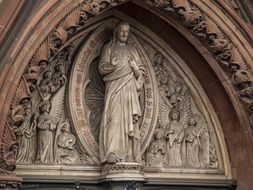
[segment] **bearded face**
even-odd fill
[[[122,43],[126,43],[128,39],[130,27],[127,25],[121,25],[118,30],[117,35],[118,40]]]

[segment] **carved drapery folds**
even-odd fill
[[[71,45],[67,46],[71,38],[85,27],[85,23],[105,9],[116,5],[124,1],[103,0],[83,1],[63,18],[43,41],[31,59],[27,68],[20,81],[13,99],[1,146],[1,169],[12,171],[15,167],[15,155],[20,164],[40,164],[44,165],[57,164],[81,164],[95,163],[79,147],[73,124],[67,120],[66,113],[64,112],[66,87],[69,79],[67,75],[73,50]],[[189,89],[182,79],[174,74],[172,70],[164,67],[160,60],[167,61],[158,51],[153,60],[153,68],[158,82],[159,100],[159,114],[154,134],[147,149],[145,162],[146,166],[157,167],[166,167],[219,168],[217,154],[205,117],[196,104]],[[194,4],[188,0],[153,0],[148,2],[153,6],[169,12],[202,40],[207,45],[218,61],[231,78],[239,97],[251,113],[253,112],[252,92],[253,82],[252,74],[240,52],[232,42],[220,29],[213,20],[204,13]],[[51,143],[47,150],[40,152],[46,141]],[[253,127],[253,115],[251,115],[251,124]],[[70,142],[65,145],[65,141]],[[19,151],[17,148],[19,141]],[[159,162],[162,158],[163,162]]]
[[[218,122],[212,120],[205,109],[204,103],[200,100],[199,95],[191,89],[189,79],[185,78],[175,65],[185,63],[171,60],[173,53],[168,50],[164,51],[151,39],[132,26],[129,42],[138,54],[145,69],[144,84],[139,92],[139,98],[141,110],[141,117],[139,122],[141,163],[121,162],[114,165],[102,165],[99,156],[99,133],[101,129],[100,124],[104,107],[105,84],[98,68],[102,47],[108,42],[113,30],[120,19],[109,17],[109,18],[97,21],[95,29],[92,25],[78,37],[72,36],[66,41],[67,45],[62,47],[53,54],[51,50],[41,46],[36,55],[45,61],[33,62],[27,67],[23,78],[28,80],[19,84],[22,88],[26,86],[25,90],[19,92],[14,102],[22,102],[22,109],[13,116],[22,113],[22,122],[18,122],[19,135],[17,139],[19,146],[15,153],[18,165],[18,171],[25,175],[39,167],[51,172],[55,166],[69,169],[80,167],[85,171],[91,168],[95,170],[100,177],[107,176],[121,171],[134,174],[137,170],[139,178],[143,178],[146,170],[151,171],[151,175],[156,174],[159,169],[165,173],[170,174],[171,168],[178,173],[182,170],[189,170],[191,174],[197,174],[203,169],[208,175],[212,172],[219,176],[219,171],[223,169],[222,155],[218,138],[213,131]],[[21,93],[25,98],[19,98]],[[199,84],[196,80],[194,85]],[[42,53],[42,49],[47,52]]]
[[[29,103],[25,104],[24,110],[23,121],[18,127],[20,132],[19,144],[19,148],[17,152],[17,158],[18,164],[44,164],[48,165],[57,163],[72,164],[80,162],[79,155],[76,150],[75,146],[76,138],[71,133],[71,126],[65,116],[64,104],[65,90],[67,83],[67,79],[66,75],[68,67],[69,50],[70,46],[68,46],[50,61],[43,60],[43,63],[50,63],[48,64],[41,64],[42,61],[37,62],[37,64],[33,61],[33,65],[29,65],[26,71],[25,76],[33,74],[33,81],[30,76],[26,86],[29,90]],[[36,57],[37,56],[44,52],[37,51]],[[41,57],[45,58],[45,55]]]
[[[180,77],[168,65],[168,61],[164,56],[157,52],[154,56],[154,67],[158,83],[159,95],[159,110],[156,127],[153,138],[147,150],[147,166],[156,167],[163,167],[167,168],[176,167],[205,168],[217,168],[217,157],[214,146],[210,137],[206,121],[193,99],[190,90]]]

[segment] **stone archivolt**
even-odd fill
[[[60,94],[61,98],[55,98],[60,91],[64,91],[66,80],[67,65],[63,62],[69,60],[66,54],[71,46],[64,47],[71,37],[84,28],[89,19],[97,15],[104,10],[124,2],[125,1],[113,1],[109,0],[101,1],[87,1],[81,3],[66,15],[47,36],[39,46],[35,53],[30,60],[28,66],[17,87],[16,92],[12,101],[3,137],[3,142],[15,143],[17,138],[16,128],[20,127],[28,138],[32,138],[32,128],[27,129],[25,125],[26,121],[30,118],[29,109],[37,109],[38,100],[33,100],[34,97],[39,98],[44,101],[49,101],[48,107],[58,107],[52,106],[53,102],[63,104],[56,101],[65,97]],[[222,67],[231,79],[240,98],[251,115],[252,109],[252,74],[249,68],[249,63],[246,62],[240,51],[233,42],[208,15],[203,12],[193,1],[185,0],[155,0],[142,2],[162,10],[173,16],[185,25],[185,27],[191,31],[203,41],[213,54]],[[11,165],[9,157],[14,150],[11,144],[8,148],[3,148],[1,158],[5,164],[1,168],[12,171],[15,167],[9,167],[9,165],[15,166],[15,161]],[[164,141],[159,136],[159,131],[161,126],[159,126],[155,133],[155,136],[151,146],[156,147],[159,145],[157,150],[161,151],[161,155],[165,154],[165,149]],[[46,113],[46,118],[55,125],[60,125],[60,118],[64,118],[62,114],[55,116],[45,108],[42,113]],[[180,100],[181,94],[166,95],[170,98],[175,97]],[[194,130],[190,130],[186,133],[191,136]],[[12,131],[11,139],[6,131]],[[155,149],[150,152],[157,152]],[[47,70],[51,66],[51,71]],[[50,78],[54,78],[53,82]]]
[[[19,127],[19,147],[16,154],[19,167],[23,168],[27,165],[34,170],[39,166],[44,166],[49,172],[53,165],[92,167],[97,168],[100,164],[98,138],[100,127],[100,121],[102,116],[105,85],[98,71],[98,61],[101,54],[101,49],[108,40],[115,25],[119,20],[115,18],[108,18],[96,23],[96,27],[91,26],[78,37],[73,36],[69,38],[69,43],[61,49],[48,61],[42,61],[36,66],[28,65],[20,86],[25,86],[26,90],[16,94],[18,102],[23,99],[20,110],[22,117],[21,122],[12,122],[13,126]],[[120,163],[102,166],[102,176],[105,175],[107,179],[121,172],[126,173],[138,174],[140,180],[146,168],[154,174],[159,169],[166,173],[170,173],[170,169],[176,169],[180,174],[180,170],[191,169],[185,173],[198,175],[198,170],[203,170],[207,173],[214,172],[219,177],[227,177],[223,167],[223,155],[220,151],[220,146],[218,138],[213,131],[219,126],[218,122],[211,119],[204,107],[206,107],[200,99],[198,94],[194,93],[187,82],[192,80],[181,76],[173,64],[180,64],[169,61],[173,53],[168,54],[151,39],[149,39],[137,29],[133,29],[129,41],[140,57],[145,68],[144,86],[139,98],[142,109],[142,117],[140,121],[140,151],[142,155],[141,163]],[[29,171],[25,174],[25,170],[17,169],[25,175],[29,174]],[[196,80],[194,85],[199,87]],[[26,77],[27,75],[37,77]],[[188,73],[188,77],[192,74]]]

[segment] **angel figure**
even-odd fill
[[[64,85],[67,79],[65,75],[64,74],[64,64],[63,62],[59,62],[59,64],[58,62],[54,68],[54,72],[52,76],[52,77],[53,89],[54,87],[53,91],[57,91],[58,89]]]
[[[68,120],[67,120],[57,129],[56,138],[56,144],[55,151],[56,163],[65,164],[76,164],[80,163],[80,160],[77,152],[74,146],[76,141],[76,137],[70,133],[70,125]]]
[[[169,122],[166,127],[164,136],[167,141],[167,149],[165,158],[165,162],[168,166],[177,167],[181,166],[184,164],[185,158],[185,145],[184,140],[185,130],[187,126],[189,115],[191,111],[191,98],[189,93],[185,93],[184,98],[182,101],[180,110],[177,108],[172,108],[169,114]]]
[[[19,148],[17,154],[17,163],[22,164],[31,164],[33,161],[34,157],[33,153],[35,152],[33,150],[35,149],[34,145],[32,142],[32,138],[35,133],[34,129],[33,128],[34,124],[32,121],[32,112],[31,108],[27,108],[23,111],[25,111],[24,116],[25,117],[20,127],[21,137],[19,143]]]
[[[39,82],[39,88],[40,96],[41,96],[43,100],[49,100],[51,96],[52,88],[52,74],[51,70],[46,70],[43,74],[43,76],[41,80]]]
[[[168,97],[170,104],[171,107],[175,107],[179,108],[180,107],[180,103],[182,102],[184,97],[184,93],[183,84],[180,82],[178,82],[174,84],[174,88],[171,89],[168,93]]]
[[[50,106],[50,102],[48,101],[43,101],[39,107],[40,114],[37,119],[38,137],[37,157],[36,160],[37,163],[46,164],[50,164],[54,163],[54,155],[53,151],[54,139],[54,132],[56,129],[59,122],[59,119],[50,115],[49,112]]]
[[[180,112],[176,109],[172,109],[169,115],[171,121],[168,125],[165,132],[165,137],[167,140],[167,156],[165,160],[165,163],[169,165],[167,166],[182,166],[182,143],[184,135],[184,130],[180,122]]]
[[[186,149],[186,160],[187,166],[198,168],[201,168],[206,167],[209,163],[209,137],[207,129],[205,128],[205,124],[201,119],[199,124],[198,119],[196,116],[191,116],[188,121],[188,125],[185,133]]]
[[[158,87],[160,95],[166,99],[165,97],[167,96],[168,90],[169,77],[166,75],[162,75],[164,76],[161,76],[159,83],[160,81],[160,83]]]
[[[166,142],[163,137],[163,130],[161,126],[155,131],[154,135],[154,139],[150,146],[149,151],[147,157],[147,163],[149,166],[158,167],[163,167],[163,162],[164,156],[166,149]]]
[[[163,62],[164,58],[163,57],[160,53],[156,53],[154,56],[154,71],[158,80],[165,74],[165,71],[163,69]]]

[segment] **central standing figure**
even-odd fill
[[[140,149],[139,126],[141,114],[141,108],[139,98],[139,93],[142,89],[144,80],[143,81],[144,69],[139,56],[135,48],[129,44],[128,40],[130,29],[130,24],[121,21],[116,27],[112,38],[109,43],[104,45],[100,58],[99,67],[100,74],[102,75],[106,85],[105,98],[105,104],[101,123],[99,144],[100,148],[100,156],[102,164],[110,163],[111,164],[118,162],[140,162]]]

